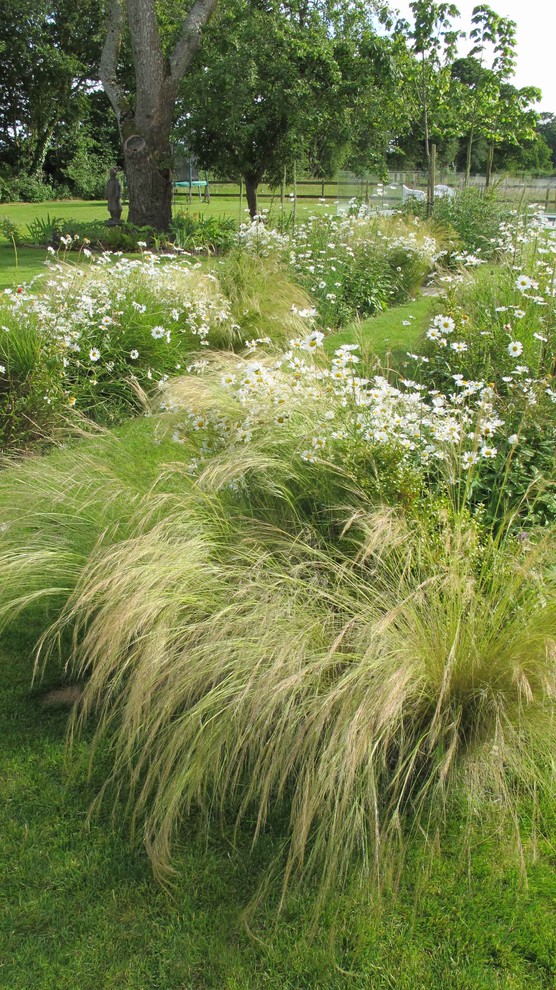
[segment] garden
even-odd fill
[[[21,990],[544,990],[556,984],[556,774],[556,226],[552,223],[553,115],[536,112],[540,90],[515,86],[516,24],[483,5],[472,12],[467,55],[455,7],[412,1],[412,25],[385,8],[224,0],[165,5],[149,0],[9,0],[0,28],[0,652],[2,661],[0,791],[1,851],[0,986]],[[546,176],[546,199],[531,204],[527,185],[507,200],[496,179],[514,170]],[[398,177],[406,168],[423,178],[419,190]]]
[[[520,213],[469,192],[428,220],[406,210],[386,217],[355,201],[346,214],[309,212],[287,228],[266,218],[228,230],[229,243],[214,253],[141,243],[135,252],[111,252],[69,233],[46,253],[45,271],[25,282],[21,269],[0,300],[0,348],[3,470],[0,476],[3,653],[5,658],[4,821],[8,895],[5,967],[9,985],[176,987],[549,986],[554,974],[552,839],[554,835],[554,447],[556,420],[554,309],[556,234],[539,212]]]

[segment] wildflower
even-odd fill
[[[462,460],[462,464],[463,468],[467,470],[479,461],[479,456],[474,452],[464,452]]]
[[[136,360],[139,356],[139,354],[138,350],[134,349],[133,348],[130,352],[130,355],[131,359]]]
[[[303,348],[309,350],[313,350],[322,345],[322,342],[324,338],[324,334],[319,331],[315,331],[303,341]]]
[[[510,356],[514,357],[518,357],[522,353],[523,349],[523,344],[519,341],[511,341],[507,348]]]
[[[165,329],[161,326],[156,326],[151,329],[151,334],[154,339],[161,339],[166,333]]]
[[[96,348],[91,348],[89,355],[90,360],[94,362],[98,361],[100,358],[100,351]]]
[[[71,396],[68,398],[68,402],[69,406],[73,407],[76,403],[76,401],[77,401],[75,396]]]
[[[301,459],[305,462],[311,463],[316,460],[314,452],[310,450],[306,450],[301,453]]]
[[[451,348],[458,353],[462,353],[468,349],[468,345],[464,342],[459,341],[451,342]]]
[[[433,324],[441,330],[446,333],[451,333],[455,328],[455,322],[451,317],[447,316],[440,315],[433,320]]]
[[[0,365],[0,374],[4,374],[6,373],[6,369],[4,365]]]
[[[517,434],[512,434],[512,435],[508,437],[508,443],[512,445],[513,446],[517,445],[519,439]]]
[[[523,292],[535,285],[532,279],[526,275],[522,274],[517,278],[515,285],[517,289]]]
[[[480,453],[482,457],[489,459],[494,459],[498,452],[496,447],[492,447],[487,445],[481,447]]]

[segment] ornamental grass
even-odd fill
[[[274,884],[280,870],[283,897],[291,880],[314,878],[320,898],[358,870],[364,883],[377,885],[416,833],[433,846],[451,814],[462,815],[467,839],[487,826],[506,838],[511,829],[519,859],[524,861],[527,842],[518,820],[525,800],[536,815],[539,795],[553,792],[556,596],[552,533],[526,544],[490,538],[463,513],[439,509],[432,524],[385,509],[356,512],[345,524],[353,542],[349,555],[319,545],[315,539],[223,513],[207,494],[185,504],[176,495],[144,508],[133,536],[91,554],[64,611],[41,645],[48,647],[70,628],[74,646],[68,663],[78,678],[87,678],[83,703],[72,722],[73,733],[92,718],[96,744],[108,740],[114,763],[105,797],[127,795],[131,815],[160,878],[171,869],[173,844],[187,819],[251,828],[254,843],[274,820],[287,821],[282,856],[271,866]]]

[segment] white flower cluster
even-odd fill
[[[140,259],[128,260],[106,252],[85,268],[70,266],[61,263],[49,265],[50,273],[45,281],[36,281],[26,293],[5,292],[0,304],[6,314],[6,324],[39,326],[47,348],[58,356],[61,378],[72,382],[76,369],[86,369],[88,364],[113,376],[125,372],[126,366],[135,367],[148,340],[153,365],[148,377],[158,380],[156,352],[152,348],[152,341],[160,347],[179,346],[182,338],[196,337],[201,346],[207,346],[211,328],[230,322],[230,308],[216,281],[188,262],[171,258],[163,259],[146,251]]]
[[[312,334],[272,363],[243,359],[222,376],[220,383],[235,401],[236,415],[222,415],[217,408],[208,412],[189,407],[174,431],[174,440],[180,444],[191,443],[198,454],[194,465],[200,467],[203,459],[216,451],[261,437],[272,444],[272,432],[281,430],[289,424],[299,456],[304,462],[315,462],[322,458],[342,464],[347,448],[364,450],[389,445],[397,451],[400,462],[419,467],[455,457],[466,470],[482,458],[495,459],[499,449],[493,443],[505,423],[496,412],[496,394],[491,385],[481,381],[464,381],[461,375],[453,375],[457,391],[452,396],[428,389],[413,380],[405,379],[394,385],[380,374],[368,379],[357,375],[359,360],[357,344],[346,344],[337,349],[328,366],[307,357],[321,346],[322,334]],[[515,437],[504,444],[515,444]]]

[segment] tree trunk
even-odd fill
[[[50,147],[55,128],[56,121],[43,130],[37,139],[33,151],[33,155],[29,170],[30,174],[38,178],[42,177],[42,174],[46,156]]]
[[[129,201],[128,221],[139,226],[149,226],[161,231],[167,231],[171,222],[172,210],[172,174],[170,166],[171,150],[168,142],[163,139],[147,141],[139,135],[133,135],[124,142],[124,155]]]
[[[430,158],[428,174],[427,201],[427,216],[432,216],[434,207],[435,195],[436,173],[436,144],[432,142],[430,152]]]
[[[168,229],[171,220],[172,185],[170,133],[180,82],[188,71],[201,41],[201,32],[212,16],[218,0],[195,0],[183,22],[174,47],[169,55],[164,53],[158,24],[156,0],[108,0],[106,35],[99,67],[100,80],[115,112],[123,145],[125,168],[129,192],[129,221],[140,226],[147,225],[163,231]],[[119,79],[118,63],[126,13],[130,39],[135,81],[134,94],[127,91]]]
[[[466,160],[465,183],[465,187],[467,187],[469,183],[471,168],[472,151],[474,136],[474,132],[472,128],[468,138]]]
[[[248,175],[244,175],[245,185],[245,189],[247,202],[251,219],[254,219],[257,214],[257,191],[260,180],[258,176]]]
[[[489,144],[488,149],[485,177],[485,189],[489,188],[491,179],[493,162],[494,150],[494,142],[492,140]]]

